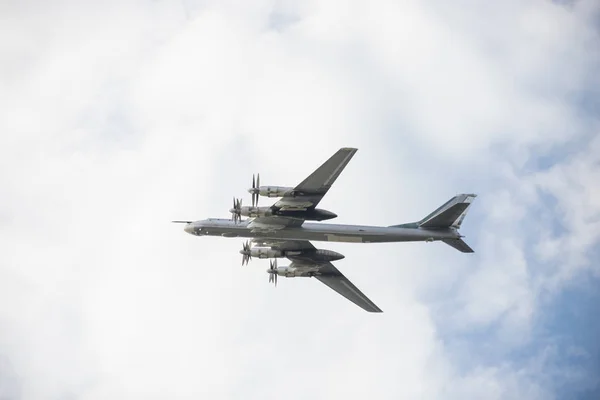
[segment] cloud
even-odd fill
[[[564,354],[599,355],[588,342],[574,348],[571,329],[558,334],[542,323],[566,312],[561,297],[581,275],[599,279],[593,257],[598,245],[598,126],[592,103],[597,90],[598,34],[593,17],[599,11],[592,0],[565,6],[543,1],[505,2],[491,5],[399,2],[337,4],[318,2],[155,2],[38,4],[34,2],[4,5],[2,42],[8,50],[2,57],[0,140],[0,242],[0,398],[239,398],[373,397],[384,398],[557,398],[566,393],[584,397],[598,392],[592,364]],[[259,261],[239,268],[238,241],[190,237],[168,220],[225,216],[233,195],[240,195],[256,171],[266,183],[289,185],[298,182],[341,145],[361,149],[321,205],[338,213],[340,223],[393,224],[421,218],[456,192],[480,193],[462,231],[477,252],[472,258],[441,244],[370,245],[318,244],[347,255],[337,266],[386,312],[375,319],[313,280],[286,279],[273,291]]]

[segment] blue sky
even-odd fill
[[[600,397],[599,298],[600,182],[598,106],[600,53],[597,2],[590,0],[564,5],[542,0],[490,2],[373,2],[209,1],[126,1],[5,4],[1,16],[0,105],[0,243],[0,399],[74,398],[83,400],[109,398],[262,398],[551,399]],[[379,245],[317,244],[347,256],[335,265],[385,312],[370,316],[313,280],[283,279],[274,291],[259,259],[240,268],[239,240],[191,237],[167,221],[227,216],[232,196],[245,196],[252,174],[260,171],[262,183],[294,186],[341,146],[360,149],[321,205],[339,215],[337,222],[388,225],[418,220],[458,192],[479,194],[461,230],[476,253],[468,256],[440,243]]]

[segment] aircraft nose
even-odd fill
[[[192,224],[188,224],[184,227],[184,231],[190,234],[194,234],[194,228]]]

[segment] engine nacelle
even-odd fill
[[[299,277],[304,276],[301,271],[295,268],[292,268],[288,266],[282,266],[277,268],[277,273],[279,276],[290,277]]]
[[[277,250],[269,248],[261,247],[255,247],[250,250],[250,253],[251,257],[256,257],[260,259],[269,258],[280,258],[285,256],[283,252],[281,250]]]
[[[255,217],[260,217],[269,216],[273,215],[271,208],[272,207],[259,207],[243,206],[245,207],[241,207],[240,214],[243,216],[254,218]]]
[[[259,188],[259,194],[260,196],[269,197],[283,197],[285,193],[294,189],[291,187],[268,186],[262,186],[260,187]]]
[[[319,267],[311,268],[304,268],[306,267],[298,268],[290,266],[280,266],[282,267],[277,267],[276,272],[277,270],[277,275],[287,277],[311,277],[318,274]],[[271,270],[267,270],[267,272],[271,273]]]

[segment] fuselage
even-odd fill
[[[185,226],[185,231],[191,234],[199,236],[208,236],[235,237],[261,239],[283,239],[339,242],[372,243],[418,241],[430,241],[446,239],[456,239],[461,237],[455,229],[433,229],[393,227],[350,225],[319,223],[310,223],[306,222],[300,227],[269,228],[265,229],[252,226],[249,220],[236,222],[226,219],[208,219],[193,222]]]

